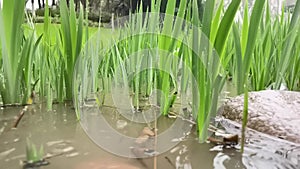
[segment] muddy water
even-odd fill
[[[30,106],[20,122],[17,129],[11,129],[16,117],[22,108],[21,107],[5,108],[0,111],[0,169],[15,169],[22,168],[21,162],[26,159],[25,153],[26,138],[29,138],[38,147],[43,144],[45,154],[48,158],[50,165],[41,167],[47,169],[101,169],[118,168],[123,169],[150,168],[154,168],[154,158],[152,157],[141,159],[118,157],[102,149],[89,139],[76,117],[74,110],[71,105],[53,105],[53,111],[47,111],[43,104]],[[205,168],[203,169],[215,168],[298,168],[299,156],[297,153],[300,149],[297,145],[250,131],[249,130],[246,152],[242,155],[239,151],[239,145],[235,148],[225,148],[208,143],[199,144],[197,140],[196,133],[192,130],[191,134],[176,145],[171,149],[156,157],[157,163],[157,168],[170,169],[175,168],[192,169]],[[103,111],[106,118],[110,123],[114,128],[117,121],[116,114],[112,112],[108,107]],[[232,133],[240,131],[237,127],[233,126],[226,121],[223,121],[225,127]],[[137,136],[137,130],[143,129],[141,124],[137,124],[136,130],[122,130],[126,133],[133,136]],[[169,119],[161,119],[161,124],[174,123]],[[93,116],[98,116],[96,111]]]

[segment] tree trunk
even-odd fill
[[[80,10],[80,3],[82,3],[83,8],[85,11],[86,5],[86,0],[76,0],[74,1],[75,3],[75,10],[78,11]]]
[[[32,15],[34,19],[36,16],[34,8],[34,0],[31,0],[31,4],[32,8],[31,11],[32,9]]]
[[[75,3],[75,11],[78,11],[79,6],[78,6],[80,2],[80,0],[76,0],[74,1]]]
[[[41,0],[38,0],[38,5],[40,10],[42,7]]]
[[[107,0],[106,3],[106,9],[109,10],[110,6],[110,0]]]
[[[82,6],[83,4],[83,8],[85,11],[86,7],[86,0],[81,0]]]

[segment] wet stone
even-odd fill
[[[296,143],[300,143],[300,127],[299,123],[300,119],[300,92],[285,91],[281,91],[265,90],[266,91],[252,92],[249,93],[249,104],[248,102],[249,110],[248,122],[247,126],[253,129],[270,135]],[[230,99],[224,104],[222,114],[225,118],[241,123],[243,114],[243,95],[241,95]]]

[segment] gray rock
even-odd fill
[[[249,112],[248,117],[248,127],[261,132],[280,138],[297,143],[300,143],[300,92],[284,91],[264,90],[266,91],[252,92],[249,93],[249,99],[248,108]],[[230,99],[224,104],[222,114],[225,118],[241,123],[243,114],[243,95],[241,95]]]

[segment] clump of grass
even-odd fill
[[[193,104],[196,105],[193,109],[194,116],[197,117],[200,141],[203,142],[207,136],[206,128],[211,118],[215,117],[218,104],[218,97],[224,84],[224,76],[222,71],[220,59],[217,53],[220,51],[213,50],[213,45],[216,39],[227,38],[229,31],[225,31],[226,25],[232,25],[233,17],[228,13],[222,23],[219,16],[215,16],[214,25],[220,25],[219,29],[208,27],[208,34],[211,29],[215,31],[210,40],[202,31],[201,27],[206,27],[200,23],[196,1],[190,1],[188,6],[186,0],[180,3],[178,12],[176,17],[174,17],[175,9],[175,1],[168,1],[166,11],[163,22],[161,24],[161,17],[158,12],[160,11],[160,1],[157,2],[153,1],[151,12],[141,13],[134,15],[130,15],[128,26],[122,29],[119,40],[107,51],[99,66],[99,75],[102,80],[102,87],[106,84],[111,84],[120,85],[124,90],[128,88],[131,93],[127,93],[128,98],[132,94],[132,102],[128,103],[136,110],[140,110],[140,98],[147,98],[153,89],[155,88],[161,91],[157,99],[162,114],[167,115],[171,106],[180,95],[184,95],[188,88],[195,88]],[[223,43],[217,42],[218,50],[223,50],[226,40]],[[88,70],[91,64],[87,59],[83,67]],[[177,81],[178,71],[182,72],[182,78],[180,83]],[[189,83],[190,79],[196,79],[193,86]],[[79,76],[84,80],[83,68]],[[233,4],[231,9],[238,7],[238,4]],[[102,90],[109,90],[111,86],[107,86]],[[101,100],[97,96],[97,102],[101,104]],[[122,102],[126,101],[131,100],[122,98]],[[183,20],[186,19],[185,26]],[[108,80],[113,82],[103,82]],[[220,6],[219,11],[222,11]]]
[[[35,144],[33,144],[27,137],[26,142],[26,158],[28,163],[35,163],[39,161],[42,161],[43,159],[44,153],[44,149],[42,145],[41,145],[39,149],[36,148]]]
[[[66,0],[62,0],[60,3],[61,25],[60,34],[61,42],[60,50],[61,48],[61,58],[63,58],[59,61],[62,62],[62,68],[63,74],[60,75],[64,77],[64,82],[66,93],[65,91],[66,96],[65,96],[67,100],[71,100],[72,98],[72,89],[73,73],[76,61],[80,54],[82,48],[83,38],[83,10],[81,5],[79,15],[78,21],[76,20],[76,16],[74,4],[74,0],[70,0],[70,9],[68,9],[67,5]],[[62,102],[62,94],[60,94],[59,98]]]
[[[204,142],[207,138],[207,128],[210,121],[216,114],[219,95],[224,85],[225,79],[224,71],[221,64],[224,56],[223,51],[225,49],[231,26],[240,3],[240,1],[232,1],[222,17],[221,16],[221,9],[224,8],[222,0],[215,15],[212,9],[214,9],[216,3],[213,1],[207,1],[204,6],[204,12],[202,25],[200,19],[197,13],[197,1],[193,1],[192,7],[192,18],[191,22],[195,26],[192,31],[192,36],[193,50],[197,49],[198,51],[192,53],[192,71],[196,80],[196,84],[198,87],[198,93],[193,90],[193,104],[200,107],[194,107],[193,111],[197,114],[197,123],[199,135],[199,141]],[[201,26],[202,29],[196,28]],[[203,33],[201,34],[201,29]]]
[[[5,0],[3,2],[3,7],[0,11],[0,32],[2,49],[1,51],[2,67],[1,71],[0,88],[1,96],[4,104],[25,103],[31,93],[32,71],[32,62],[35,56],[35,53],[41,39],[41,36],[37,38],[35,34],[34,28],[23,25],[25,16],[24,13],[25,1],[20,2],[15,0],[11,1]],[[25,35],[25,30],[30,32],[28,36]]]
[[[299,64],[299,50],[296,46],[298,43],[299,35],[298,31],[300,27],[294,23],[299,23],[299,12],[294,12],[290,20],[290,14],[285,14],[283,8],[281,15],[276,15],[272,16],[268,2],[260,1],[255,1],[249,21],[248,12],[248,6],[246,2],[244,9],[244,16],[242,22],[238,22],[233,25],[231,43],[228,47],[227,51],[233,50],[232,55],[231,65],[227,65],[227,70],[233,71],[233,78],[237,87],[237,93],[240,94],[244,93],[244,104],[242,144],[242,149],[243,151],[245,137],[244,133],[247,122],[248,114],[248,91],[255,90],[263,90],[267,88],[278,89],[285,83],[290,90],[297,90],[297,86],[295,84],[299,78],[299,70],[295,64]],[[297,1],[296,6],[300,6],[299,0]]]

